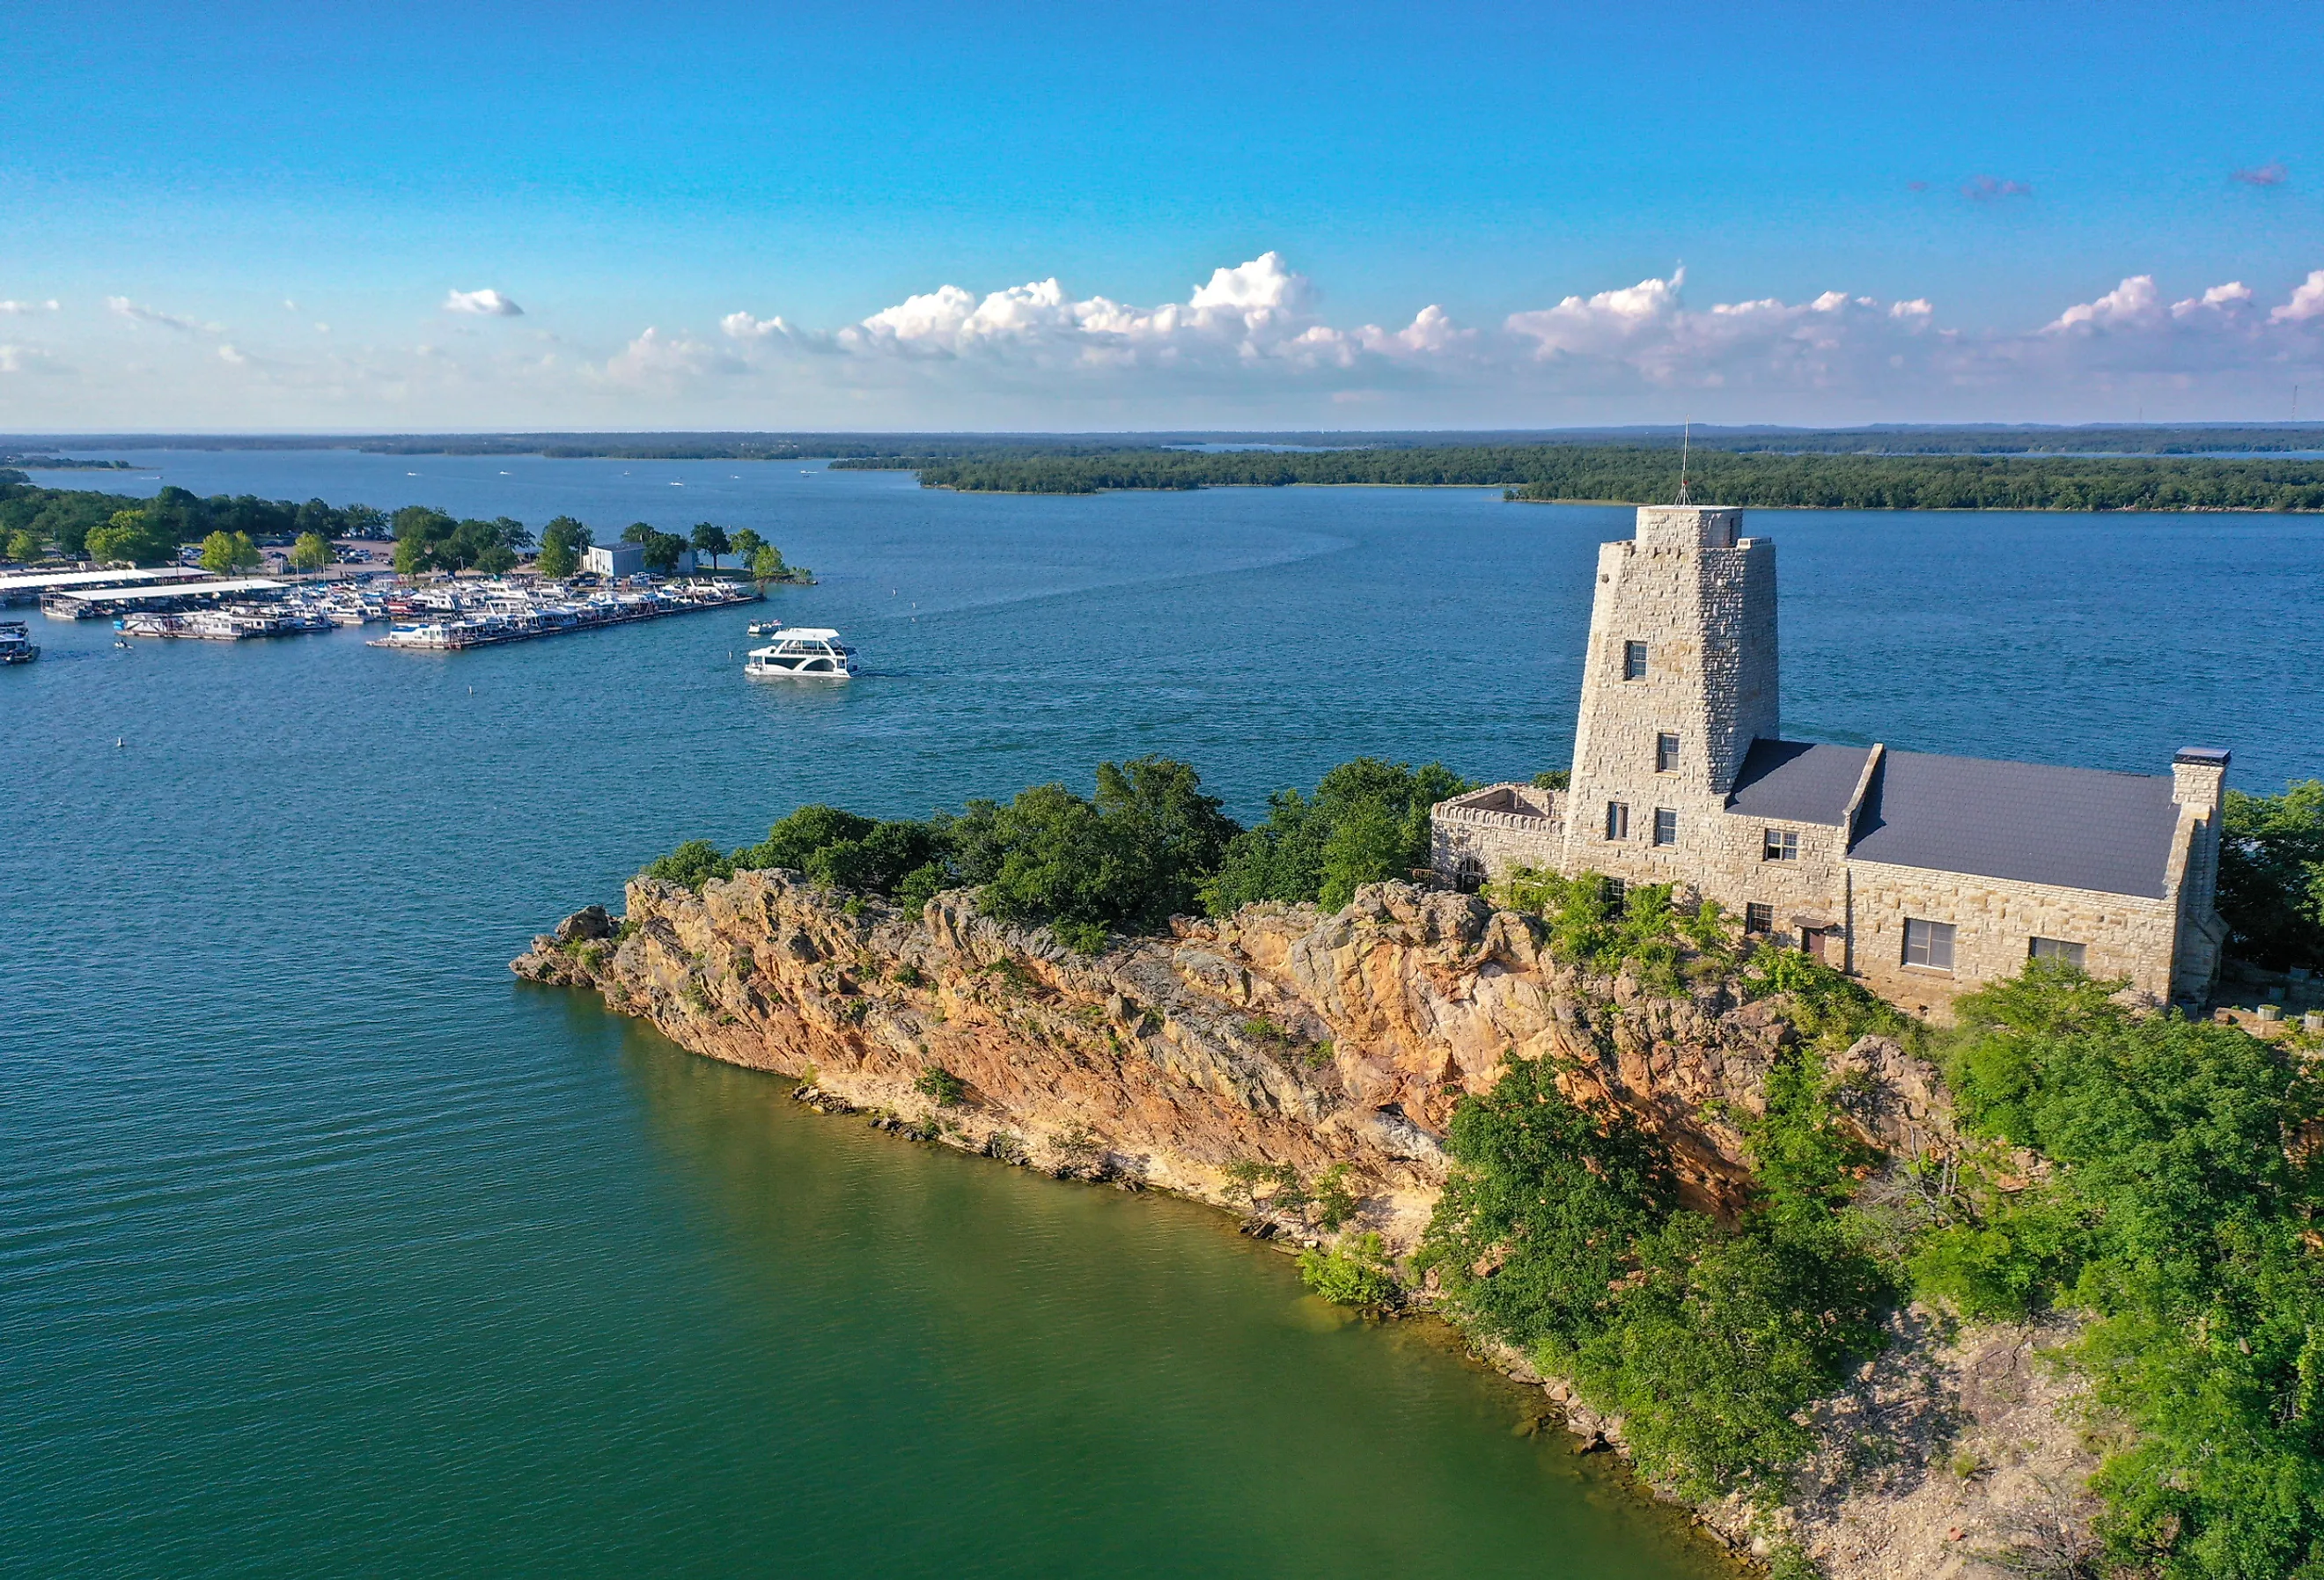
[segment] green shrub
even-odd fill
[[[1461,1100],[1446,1141],[1452,1167],[1415,1265],[1437,1270],[1448,1314],[1463,1327],[1535,1352],[1545,1370],[1571,1375],[1593,1408],[1626,1418],[1626,1433],[1646,1469],[1699,1496],[1775,1492],[1809,1438],[1792,1418],[1881,1344],[1877,1317],[1894,1294],[1876,1261],[1855,1243],[1839,1210],[1862,1159],[1840,1125],[1819,1064],[1804,1058],[1770,1084],[1768,1115],[1748,1131],[1760,1169],[1758,1206],[1733,1230],[1676,1207],[1675,1178],[1665,1143],[1621,1111],[1587,1112],[1563,1095],[1547,1061],[1515,1059],[1491,1092]]]
[[[2107,1459],[2091,1484],[2106,1501],[2098,1529],[2116,1567],[2172,1580],[2324,1575],[2324,1267],[2312,1239],[2324,1203],[2316,1160],[2286,1148],[2324,1109],[2317,1073],[2233,1027],[2129,1011],[2112,1002],[2114,984],[2048,965],[1960,1001],[1960,1030],[1942,1049],[1962,1123],[1975,1135],[2038,1151],[2049,1174],[2003,1192],[1966,1169],[1952,1225],[1929,1237],[1911,1263],[1925,1294],[2001,1314],[2054,1304],[2082,1307],[2097,1318],[2070,1355],[2091,1379],[2095,1403],[2132,1428],[2134,1439]]]
[[[2233,790],[2226,791],[2218,889],[2218,909],[2230,929],[2230,947],[2238,957],[2273,970],[2296,966],[2324,969],[2324,781],[2310,780],[2291,784],[2281,797],[2255,796]]]
[[[1340,1246],[1329,1250],[1312,1248],[1301,1252],[1296,1262],[1304,1282],[1317,1294],[1333,1304],[1353,1307],[1379,1306],[1395,1298],[1398,1286],[1386,1261],[1381,1236],[1374,1233],[1349,1236]]]
[[[930,1065],[914,1080],[914,1090],[940,1106],[952,1106],[961,1102],[967,1091],[966,1083],[960,1077],[940,1066]]]
[[[1334,1163],[1317,1175],[1311,1187],[1315,1221],[1326,1231],[1337,1232],[1353,1216],[1360,1203],[1360,1197],[1350,1183],[1351,1170],[1346,1163]]]
[[[1539,916],[1546,926],[1552,958],[1604,976],[1627,971],[1653,990],[1674,995],[1683,991],[1680,966],[1689,952],[1725,966],[1732,964],[1735,931],[1732,920],[1711,901],[1687,910],[1674,905],[1672,885],[1630,885],[1618,903],[1612,898],[1608,880],[1589,872],[1570,878],[1542,868],[1519,866],[1487,891],[1488,898],[1509,909]]]
[[[827,805],[813,804],[799,808],[773,825],[764,841],[735,852],[736,865],[752,868],[780,868],[806,872],[809,859],[824,848],[845,841],[861,840],[877,826],[872,820]]]
[[[1407,877],[1410,871],[1430,864],[1429,811],[1435,803],[1475,787],[1435,762],[1418,768],[1362,757],[1335,768],[1322,778],[1312,799],[1291,789],[1271,796],[1268,820],[1234,836],[1201,895],[1209,914],[1225,917],[1248,903],[1317,901],[1329,910],[1344,907],[1360,884]]]
[[[730,878],[735,870],[733,864],[706,840],[687,840],[669,854],[654,861],[644,870],[645,876],[676,883],[698,892],[711,880]]]

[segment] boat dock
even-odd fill
[[[42,613],[50,618],[77,620],[121,617],[142,613],[174,613],[213,607],[222,602],[272,599],[287,590],[286,583],[268,578],[224,578],[206,577],[137,587],[107,586],[66,588],[48,592],[42,599]]]
[[[619,588],[584,594],[553,583],[527,586],[500,581],[426,588],[389,596],[388,606],[396,622],[385,636],[370,641],[370,646],[420,651],[455,651],[761,601],[763,596],[752,584],[696,579],[645,588]]]
[[[99,588],[141,588],[214,580],[208,572],[192,566],[143,568],[86,569],[20,573],[0,576],[0,605],[41,602],[51,596],[70,592],[84,593]]]

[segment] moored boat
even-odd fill
[[[19,664],[30,662],[39,659],[41,648],[30,640],[28,627],[24,622],[0,622],[0,664]]]

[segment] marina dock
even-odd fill
[[[395,623],[385,636],[372,640],[370,646],[420,651],[455,651],[761,601],[763,596],[754,585],[710,580],[690,580],[658,587],[617,588],[586,593],[554,583],[530,585],[497,582],[440,586],[391,595],[386,602]]]

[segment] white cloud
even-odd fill
[[[100,374],[82,362],[74,380],[9,382],[0,394],[0,426],[226,423],[257,426],[459,424],[478,426],[1277,427],[1342,422],[1417,426],[1603,424],[1693,416],[1717,421],[2119,419],[2136,407],[2172,419],[2273,414],[2290,383],[2324,379],[2324,269],[2291,289],[2233,279],[2215,285],[2135,273],[2100,295],[2033,317],[2027,330],[1957,326],[1924,296],[1885,297],[1832,287],[1715,300],[1683,272],[1571,293],[1467,323],[1437,300],[1378,323],[1330,316],[1323,294],[1277,252],[1193,273],[1176,299],[1143,305],[1074,289],[1054,276],[991,290],[937,283],[832,328],[747,310],[726,313],[708,333],[660,326],[590,348],[533,335],[455,334],[420,348],[324,333],[272,353],[227,340],[223,330],[117,297],[106,305],[130,322],[201,334],[144,338],[133,370],[116,337]],[[7,352],[7,373],[56,365],[21,345]],[[516,307],[496,291],[455,295]]]
[[[2324,268],[2310,273],[2303,283],[2295,289],[2288,301],[2273,310],[2269,316],[2271,322],[2301,322],[2324,318]]]
[[[669,387],[710,373],[732,374],[747,371],[744,365],[732,356],[681,332],[667,336],[650,326],[604,365],[604,377],[616,384]]]
[[[2093,332],[2101,329],[2151,327],[2162,320],[2163,310],[2155,281],[2152,274],[2125,278],[2116,289],[2090,302],[2072,305],[2045,328],[2045,333]]]
[[[42,311],[55,312],[60,310],[60,303],[57,299],[50,299],[44,301],[30,302],[10,300],[0,300],[0,314],[12,315],[26,315]]]
[[[63,365],[47,352],[38,347],[0,342],[0,374],[60,373],[66,371]]]
[[[747,341],[791,338],[795,331],[779,315],[761,320],[745,311],[738,310],[725,316],[721,321],[722,331],[731,338]]]
[[[472,291],[450,290],[441,307],[446,311],[483,316],[509,317],[522,316],[524,310],[513,300],[494,289],[486,288]]]
[[[134,302],[125,296],[110,296],[106,300],[108,309],[115,314],[136,324],[161,327],[181,332],[190,333],[198,331],[218,332],[222,327],[215,324],[204,324]]]

